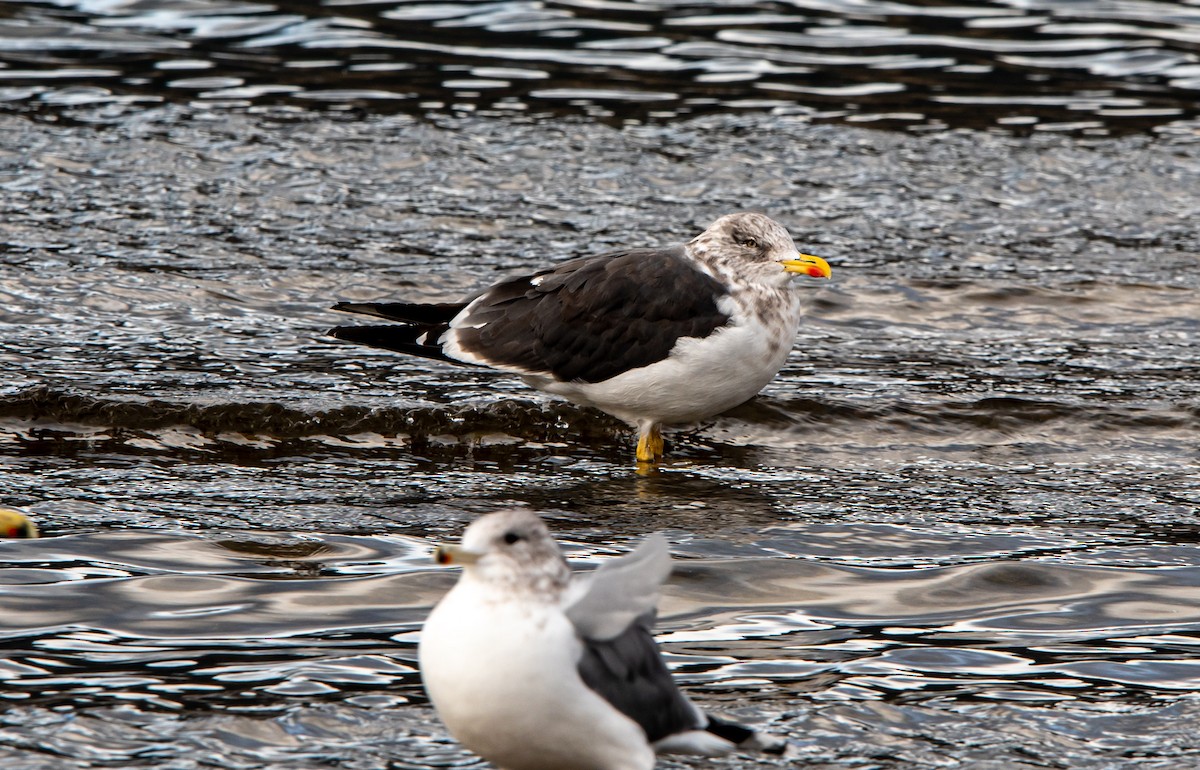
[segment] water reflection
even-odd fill
[[[13,18],[0,20],[0,59],[9,62],[0,99],[30,109],[90,108],[110,116],[165,100],[195,101],[221,110],[287,103],[388,111],[534,116],[582,114],[601,119],[668,120],[716,111],[762,110],[832,120],[927,129],[950,126],[1098,133],[1141,131],[1157,125],[1189,131],[1200,77],[1194,45],[1200,38],[1200,15],[1186,6],[1150,2],[1117,6],[1103,2],[989,3],[970,7],[890,2],[743,3],[733,10],[721,4],[527,2],[383,3],[338,0],[270,5],[226,1],[93,4],[62,1],[50,6],[36,2],[11,3]]]
[[[759,546],[741,548],[754,556],[682,559],[664,596],[660,639],[684,682],[727,687],[749,680],[781,683],[823,674],[864,697],[883,697],[891,690],[943,692],[950,685],[981,694],[996,686],[1076,699],[1094,697],[1081,683],[1102,681],[1108,687],[1184,690],[1198,676],[1188,657],[1200,642],[1200,610],[1193,600],[1200,577],[1200,562],[1158,570],[1075,566],[1058,560],[990,561],[935,568],[853,567],[796,558],[843,534],[838,528],[799,526],[773,532],[766,556]],[[408,538],[291,537],[275,554],[260,544],[281,538],[257,537],[259,555],[248,564],[240,547],[231,553],[225,539],[164,534],[115,532],[3,544],[3,572],[40,573],[44,580],[7,586],[1,632],[14,653],[4,662],[5,693],[26,701],[90,703],[136,699],[161,704],[253,698],[261,704],[292,696],[343,699],[376,691],[421,701],[413,662],[415,634],[425,614],[454,580],[450,571],[430,569],[426,543]],[[957,537],[946,531],[893,527],[889,535],[925,560],[957,553]],[[279,573],[279,562],[294,563],[297,543],[317,544],[326,577]],[[687,541],[677,551],[703,554],[712,549],[703,542]],[[588,544],[569,543],[570,553],[596,561]],[[1028,538],[1051,547],[1056,537]]]
[[[1172,694],[1191,691],[1200,679],[1193,657],[1200,643],[1199,562],[1195,549],[1148,548],[1141,537],[1038,526],[969,529],[943,525],[836,525],[817,521],[738,530],[727,517],[717,532],[701,537],[685,528],[692,518],[667,519],[678,566],[663,599],[659,638],[678,677],[708,707],[747,715],[794,736],[803,751],[856,754],[842,718],[885,733],[873,741],[876,751],[898,717],[910,726],[902,732],[931,738],[977,711],[945,708],[947,703],[998,702],[990,730],[1022,720],[1041,731],[1062,713],[1023,711],[1021,704],[1111,707],[1152,698],[1170,712]],[[383,752],[405,767],[433,761],[470,762],[432,725],[415,668],[415,645],[421,621],[455,576],[428,563],[428,538],[254,532],[201,534],[118,530],[0,543],[0,577],[6,585],[1,630],[8,653],[0,664],[0,697],[15,705],[2,717],[21,739],[0,745],[0,755],[25,759],[28,736],[45,735],[39,746],[76,758],[180,755],[197,742],[260,767],[291,760],[315,745],[331,757],[346,754],[349,736],[360,736],[354,751]],[[568,556],[591,565],[618,551],[606,526],[595,538],[567,538]],[[1079,739],[1053,750],[1093,759],[1100,749]],[[35,725],[52,725],[63,708],[76,715],[69,730],[31,731]],[[570,516],[552,516],[555,528],[579,528]],[[1137,567],[1102,567],[1092,553]],[[830,728],[815,740],[810,728],[820,723]],[[53,522],[54,505],[37,512]]]

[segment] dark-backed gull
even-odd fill
[[[466,747],[504,770],[651,770],[657,751],[715,756],[743,748],[783,754],[788,746],[784,740],[705,714],[678,690],[651,635],[660,588],[671,568],[666,540],[659,534],[647,538],[628,556],[607,561],[596,571],[572,574],[543,521],[528,510],[510,510],[485,515],[466,529],[460,546],[442,546],[435,552],[439,563],[463,565],[462,577],[431,613],[421,632],[418,659],[425,688],[447,729]]]
[[[606,412],[638,428],[637,460],[646,464],[662,458],[661,425],[691,423],[714,416],[753,397],[774,377],[788,356],[802,316],[800,299],[788,284],[795,274],[828,278],[831,270],[824,259],[800,253],[784,227],[760,213],[738,213],[721,217],[689,243],[668,248],[632,249],[570,259],[532,274],[504,280],[463,303],[338,303],[333,309],[380,317],[400,324],[336,327],[328,333],[340,339],[448,362],[479,365],[514,373],[533,387]]]

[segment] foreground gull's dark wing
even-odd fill
[[[623,557],[607,560],[594,572],[578,574],[569,590],[564,611],[580,635],[584,650],[577,667],[585,684],[641,726],[651,742],[676,733],[705,727],[705,716],[681,694],[662,659],[652,635],[660,589],[672,569],[668,542],[663,535],[656,533],[647,537],[631,552]]]
[[[684,255],[683,247],[653,250],[633,250],[571,260],[535,274],[505,281],[484,292],[469,305],[455,332],[460,349],[488,364],[552,376],[559,381],[598,382],[666,358],[680,337],[706,337],[730,320],[716,305],[725,290],[716,280],[694,268]]]
[[[641,726],[652,743],[673,734],[705,728],[708,719],[679,690],[664,662],[651,634],[655,613],[649,611],[616,637],[602,641],[583,638],[584,651],[577,667],[583,682],[616,708]]]
[[[652,744],[668,739],[656,749],[706,754],[714,749],[695,733],[701,731],[735,746],[779,754],[786,750],[786,741],[702,712],[678,689],[653,638],[652,630],[661,588],[672,568],[668,542],[660,532],[650,535],[626,556],[605,561],[596,571],[576,574],[564,599],[564,612],[579,634],[583,649],[577,668],[583,683],[641,726]],[[681,737],[684,743],[667,746]],[[724,753],[729,748],[719,748],[715,753]]]

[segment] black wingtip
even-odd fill
[[[335,303],[330,309],[337,311],[360,314],[392,321],[417,325],[436,325],[448,323],[466,307],[466,303],[418,303],[396,302],[343,302]]]
[[[338,326],[330,329],[325,333],[329,336],[342,341],[388,348],[390,344],[397,342],[404,345],[411,344],[408,332],[413,328],[400,325],[376,326]]]
[[[737,723],[706,714],[708,722],[704,729],[708,732],[726,740],[742,749],[754,750],[773,755],[784,755],[789,745],[785,739],[754,730]]]
[[[708,732],[726,740],[735,745],[739,745],[755,737],[755,731],[742,725],[715,717],[707,714],[708,722],[704,729]]]
[[[330,309],[335,311],[365,314],[374,314],[377,312],[373,303],[359,303],[340,301],[330,307]]]
[[[440,360],[458,364],[464,362],[449,358],[438,344],[424,344],[416,339],[429,332],[428,328],[409,324],[392,324],[373,326],[339,326],[328,330],[327,335],[339,340],[421,357]]]

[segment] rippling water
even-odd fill
[[[220,0],[159,0],[148,2],[7,2],[0,10],[0,99],[21,109],[114,116],[167,100],[227,109],[276,104],[402,112],[534,116],[582,114],[599,119],[671,120],[705,113],[754,110],[924,130],[956,126],[1101,134],[1147,130],[1195,131],[1200,78],[1200,7],[1194,2],[1108,2],[1104,0],[1002,0],[957,6],[936,2],[793,0],[786,2],[540,2],[382,2],[351,0],[270,4]]]
[[[791,523],[762,526],[751,541],[704,538],[670,526],[684,559],[664,601],[661,639],[683,683],[711,704],[792,734],[809,760],[855,765],[862,743],[889,747],[888,766],[928,766],[949,739],[957,767],[985,761],[1084,766],[1106,756],[1117,767],[1128,752],[1162,752],[1164,740],[1134,730],[1157,722],[1168,729],[1171,750],[1196,751],[1195,734],[1168,725],[1197,715],[1188,694],[1200,685],[1197,589],[1200,569],[1194,549],[1115,542],[1105,532],[1055,527],[974,527]],[[195,535],[112,530],[4,545],[4,697],[17,704],[0,721],[6,767],[84,767],[90,761],[133,766],[205,767],[214,761],[248,767],[284,767],[319,761],[363,767],[424,767],[471,763],[431,725],[415,669],[415,633],[429,604],[447,587],[452,575],[428,570],[428,542],[414,537],[272,533]],[[574,542],[570,555],[588,562],[607,550]]]
[[[1194,123],[1200,7],[1193,3],[1006,2],[964,6],[888,3],[383,3],[74,2],[0,3],[0,504],[30,508],[47,538],[0,543],[0,764],[7,770],[78,768],[421,768],[477,765],[441,729],[421,692],[414,645],[422,618],[455,577],[429,563],[429,550],[483,511],[523,503],[544,514],[580,566],[595,565],[655,530],[666,531],[679,562],[664,601],[659,637],[680,680],[702,705],[789,735],[808,766],[823,768],[1199,768],[1200,424],[1200,148]],[[325,336],[334,300],[455,299],[501,276],[576,254],[686,240],[723,212],[765,210],[834,266],[833,282],[798,284],[811,311],[783,374],[749,405],[670,436],[669,462],[654,476],[631,473],[632,432],[606,416],[549,399],[508,378],[336,343]],[[783,766],[771,758],[664,762],[668,768]],[[885,134],[845,123],[915,129]]]
[[[622,551],[648,531],[665,529],[681,562],[664,601],[661,639],[681,680],[701,703],[789,735],[814,767],[1185,767],[1197,760],[1200,503],[1195,447],[1200,409],[1197,278],[1200,147],[1186,141],[1022,139],[962,133],[917,137],[738,115],[622,131],[584,122],[525,125],[474,118],[434,124],[404,116],[279,118],[171,106],[91,128],[4,117],[0,180],[6,213],[0,280],[0,447],[5,504],[30,506],[48,538],[1,544],[0,762],[6,767],[427,767],[472,764],[439,727],[421,693],[413,648],[422,617],[453,578],[427,562],[431,543],[454,537],[475,514],[519,502],[543,512],[583,565]],[[631,433],[609,418],[534,394],[513,380],[331,342],[329,303],[396,295],[449,300],[509,271],[620,244],[678,242],[727,209],[770,210],[806,249],[831,259],[835,281],[800,285],[812,312],[783,375],[752,403],[672,438],[671,462],[650,478],[630,473]],[[775,760],[735,758],[717,766],[771,766]]]

